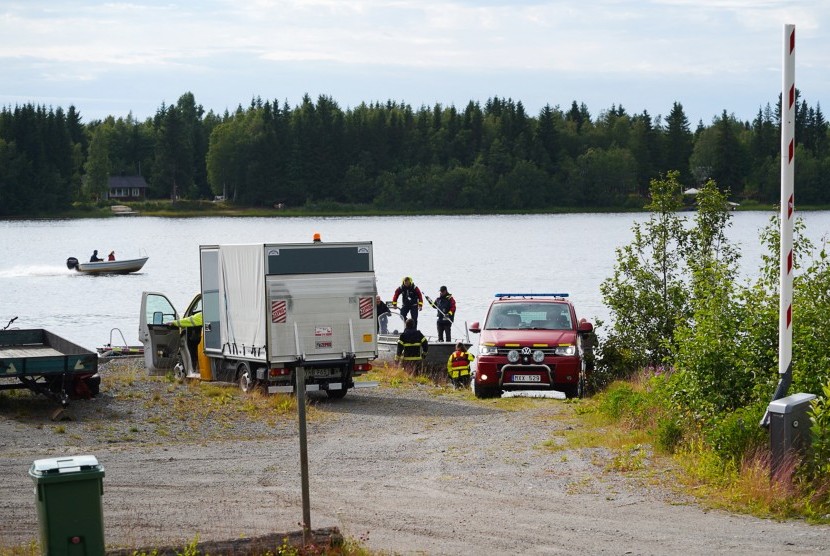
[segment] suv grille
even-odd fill
[[[525,346],[520,347],[497,347],[497,354],[501,356],[506,356],[510,351],[514,350],[518,350],[521,355]],[[539,348],[531,347],[527,346],[530,350],[531,355],[535,351],[539,350],[543,352],[545,356],[551,356],[555,355],[555,348]]]

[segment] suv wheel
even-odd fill
[[[496,397],[498,391],[496,387],[484,386],[477,384],[473,379],[472,384],[472,389],[475,397],[480,399]]]

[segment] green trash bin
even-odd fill
[[[105,553],[102,500],[104,469],[93,455],[44,459],[34,461],[28,472],[34,481],[40,532],[41,552],[45,555],[101,555]]]

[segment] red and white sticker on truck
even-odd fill
[[[359,305],[360,319],[373,319],[373,314],[374,298],[370,297],[359,297]]]
[[[287,319],[286,300],[279,300],[277,301],[271,301],[271,313],[272,323],[286,323]]]

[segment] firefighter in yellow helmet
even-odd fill
[[[391,303],[393,307],[396,307],[398,298],[401,297],[401,301],[400,314],[402,319],[406,320],[408,315],[413,321],[417,329],[418,313],[423,308],[423,297],[420,289],[414,283],[411,277],[403,277],[402,284],[395,291]]]
[[[450,381],[455,388],[468,387],[470,383],[471,377],[470,365],[475,358],[475,356],[468,352],[462,342],[456,343],[456,350],[450,356],[447,363],[447,368]]]

